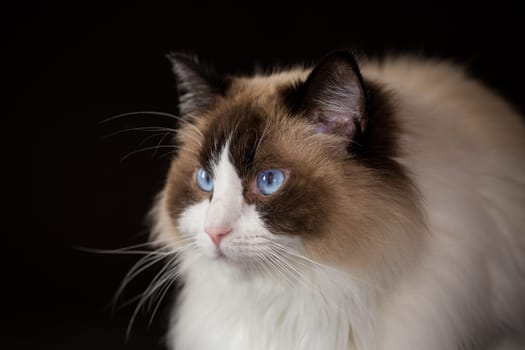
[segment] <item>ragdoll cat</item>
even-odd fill
[[[172,56],[179,94],[181,123],[174,142],[178,150],[154,210],[154,242],[178,256],[177,272],[183,285],[177,299],[167,337],[169,350],[393,349],[397,350],[488,349],[523,349],[525,304],[525,129],[522,119],[507,103],[456,67],[444,62],[405,57],[357,63],[350,53],[341,50],[327,56],[312,69],[296,69],[249,77],[220,76],[184,54]]]

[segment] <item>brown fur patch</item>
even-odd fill
[[[418,224],[420,218],[417,196],[406,172],[393,158],[400,153],[396,138],[400,127],[396,124],[390,97],[374,84],[369,82],[370,106],[366,131],[359,140],[359,147],[349,149],[347,140],[339,136],[314,133],[315,126],[305,118],[296,118],[283,102],[282,93],[293,79],[302,79],[306,74],[302,73],[277,78],[271,77],[242,78],[232,81],[230,89],[223,97],[218,98],[214,109],[193,118],[193,126],[185,125],[180,129],[178,141],[182,148],[173,162],[167,184],[167,199],[170,213],[175,221],[183,209],[190,204],[209,197],[195,186],[195,171],[200,165],[212,171],[212,164],[226,143],[230,142],[230,158],[242,180],[246,202],[254,204],[269,230],[275,234],[301,235],[309,255],[322,260],[348,261],[379,261],[388,248],[410,243],[414,239],[406,229]],[[271,196],[262,196],[253,192],[253,183],[258,172],[270,168],[282,168],[288,170],[288,177],[284,186]]]

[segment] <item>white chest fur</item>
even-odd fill
[[[244,279],[224,274],[223,266],[213,266],[201,262],[193,264],[180,298],[169,336],[170,349],[187,350],[228,349],[232,350],[243,349],[263,350],[274,349],[342,349],[346,350],[351,349],[351,328],[352,318],[362,318],[354,300],[350,300],[339,286],[333,285],[329,289],[323,281],[306,278],[299,284],[262,276]],[[347,311],[353,309],[352,315]],[[329,278],[326,274],[322,279]],[[322,281],[323,289],[319,287]]]

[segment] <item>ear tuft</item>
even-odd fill
[[[172,53],[166,56],[171,61],[176,81],[179,100],[179,111],[182,116],[200,112],[212,107],[220,95],[224,95],[229,86],[229,78],[220,75],[210,68],[199,63],[198,59],[194,56],[180,53]]]

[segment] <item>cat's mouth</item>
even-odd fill
[[[220,247],[217,247],[215,250],[215,258],[221,260],[226,260],[228,259],[226,255],[223,252]]]
[[[230,255],[232,254],[228,254],[225,249],[221,246],[217,247],[214,248],[212,258],[217,261],[222,261],[228,263],[233,263],[231,264],[238,262],[231,256]]]

